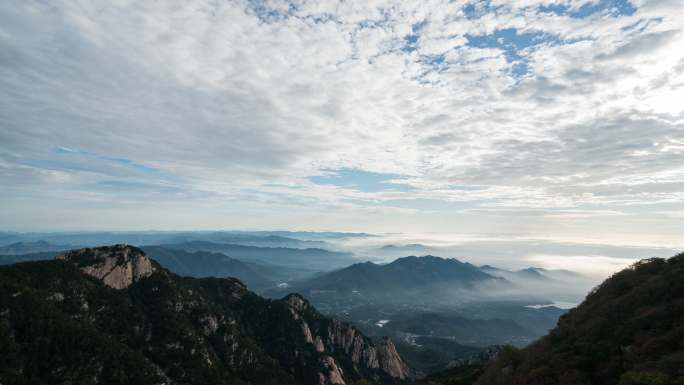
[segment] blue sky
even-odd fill
[[[178,1],[119,4],[61,0],[50,4],[32,0],[0,4],[0,230],[113,229],[197,229],[232,228],[423,232],[427,231],[481,234],[499,233],[578,240],[599,238],[615,243],[681,245],[679,224],[684,216],[684,92],[684,4],[675,1],[637,0],[339,1]]]
[[[308,179],[316,184],[323,185],[330,185],[354,190],[362,192],[402,191],[408,191],[414,187],[401,183],[402,179],[406,179],[406,176],[384,173],[377,173],[354,169],[340,169],[338,170],[323,170],[325,174],[318,176],[312,176]]]

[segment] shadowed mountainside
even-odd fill
[[[137,248],[124,245],[69,251],[52,261],[31,262],[0,267],[0,345],[3,349],[0,365],[0,383],[35,384],[151,384],[155,383],[178,384],[348,384],[364,379],[381,383],[393,383],[413,376],[390,340],[384,339],[376,344],[348,324],[321,316],[307,301],[294,294],[280,300],[266,300],[252,293],[238,280],[210,278],[198,279],[180,277],[163,268]]]
[[[521,351],[512,348],[502,349],[497,360],[485,368],[481,366],[456,368],[433,376],[419,383],[434,385],[530,385],[684,385],[684,253],[666,260],[657,258],[644,260],[614,275],[592,291],[582,303],[560,318],[557,326],[546,336]]]

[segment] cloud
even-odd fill
[[[634,234],[647,228],[674,234],[675,219],[656,213],[682,209],[684,110],[679,102],[684,88],[682,19],[684,7],[676,1],[428,1],[424,2],[244,1],[93,2],[86,4],[64,0],[47,4],[38,0],[0,4],[0,176],[4,227],[11,228],[24,209],[43,206],[55,200],[87,219],[94,215],[87,203],[95,201],[109,213],[122,209],[130,216],[166,215],[168,209],[202,198],[171,222],[159,218],[156,223],[185,225],[193,207],[198,216],[192,226],[238,226],[246,216],[254,226],[298,226],[394,228],[404,226],[439,230],[444,226],[469,226],[478,210],[500,210],[497,219],[477,217],[477,231],[501,230],[501,215],[511,215],[504,231],[516,231],[513,210],[526,210],[540,214],[529,219],[541,228],[553,221],[557,232],[594,217],[599,225],[621,221],[603,213],[642,215],[646,207],[658,207],[620,232]],[[46,210],[20,222],[28,228],[61,222]],[[344,175],[345,183],[331,179],[330,170],[356,170]],[[260,215],[275,205],[282,209],[282,216]],[[327,217],[313,221],[303,210]],[[546,212],[565,209],[565,216]]]

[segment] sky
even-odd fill
[[[677,0],[293,1],[25,1],[0,1],[0,230],[279,229],[491,235],[643,246],[684,247],[684,2]]]

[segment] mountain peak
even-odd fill
[[[283,298],[282,300],[286,303],[293,309],[299,312],[303,311],[311,306],[309,303],[304,297],[299,294],[295,293],[291,293]]]
[[[73,263],[84,273],[99,279],[106,285],[116,289],[123,289],[143,278],[149,276],[160,268],[156,263],[149,259],[141,249],[130,245],[118,244],[118,245],[72,250],[59,255],[55,259]]]

